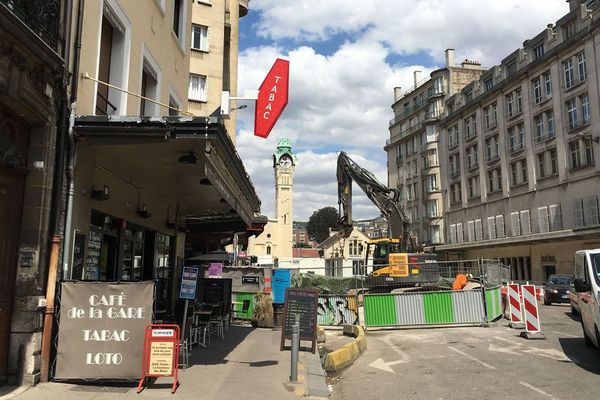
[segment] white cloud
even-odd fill
[[[281,57],[290,61],[290,91],[288,105],[267,140],[252,136],[254,111],[252,106],[238,113],[237,147],[262,201],[262,214],[274,217],[274,179],[271,156],[279,138],[287,137],[292,140],[293,150],[298,156],[294,192],[294,220],[307,220],[314,211],[325,206],[337,206],[336,160],[338,151],[346,151],[362,166],[374,173],[386,184],[386,154],[383,147],[389,137],[388,122],[392,117],[393,88],[398,85],[406,89],[413,85],[413,70],[422,70],[424,78],[430,73],[429,69],[402,60],[391,66],[387,60],[391,54],[430,54],[441,66],[444,48],[456,48],[458,61],[464,58],[477,59],[489,66],[497,63],[568,10],[563,0],[477,0],[367,0],[301,0],[293,2],[270,0],[252,0],[251,9],[260,13],[260,22],[254,27],[257,34],[271,40],[272,45],[249,48],[239,54],[238,94],[258,88],[275,59]],[[371,218],[380,213],[355,185],[354,219]],[[306,40],[319,41],[334,37],[348,39],[326,56],[308,46]]]
[[[485,65],[493,65],[521,45],[523,41],[541,32],[547,23],[553,23],[569,10],[564,0],[442,0],[371,0],[367,1],[351,0],[309,0],[289,2],[274,0],[252,0],[252,9],[261,12],[261,20],[256,25],[257,34],[274,40],[289,39],[301,41],[312,40],[326,40],[337,34],[344,33],[357,35],[366,30],[366,37],[374,40],[383,41],[399,54],[415,53],[421,51],[427,52],[437,60],[442,61],[444,48],[455,48],[459,57],[481,60]]]

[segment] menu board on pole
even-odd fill
[[[299,329],[300,341],[311,341],[311,350],[313,354],[316,349],[317,325],[317,315],[319,291],[315,289],[293,288],[287,288],[285,294],[283,324],[280,350],[286,350],[285,340],[292,340],[292,330],[296,319],[296,315],[299,315],[300,331]]]

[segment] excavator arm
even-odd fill
[[[355,182],[364,192],[367,196],[379,209],[388,221],[389,233],[392,238],[400,238],[402,249],[408,252],[418,251],[419,247],[409,228],[410,223],[399,200],[400,196],[399,190],[389,188],[378,180],[371,172],[359,166],[344,152],[339,153],[337,166],[338,198],[341,218],[340,223],[340,230],[343,237],[348,237],[352,230],[352,183]]]

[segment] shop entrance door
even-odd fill
[[[6,371],[13,301],[16,276],[16,269],[18,256],[19,234],[20,223],[22,215],[22,208],[24,176],[15,172],[0,168],[0,286],[0,382],[6,375]]]

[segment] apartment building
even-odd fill
[[[188,96],[189,106],[188,110],[195,115],[211,115],[220,107],[221,91],[228,91],[235,97],[237,93],[238,50],[239,22],[248,12],[248,6],[249,0],[193,0],[191,5],[192,10],[191,19],[190,74]],[[235,131],[237,115],[235,101],[232,101],[230,115],[225,121],[225,127],[235,144]]]
[[[451,258],[468,258],[481,257],[498,258],[511,266],[513,279],[542,280],[552,273],[573,274],[573,254],[576,250],[600,246],[599,194],[600,190],[600,164],[595,160],[600,147],[600,110],[598,41],[600,33],[600,2],[570,0],[570,12],[534,37],[525,41],[523,48],[518,49],[446,101],[446,114],[441,122],[440,153],[446,244],[435,248]]]
[[[455,65],[455,53],[452,48],[445,51],[446,66],[432,72],[428,78],[421,80],[421,71],[414,71],[414,87],[402,94],[399,87],[394,88],[394,102],[392,106],[394,117],[389,124],[390,138],[383,149],[387,152],[388,166],[388,186],[397,188],[400,192],[402,204],[406,214],[411,222],[411,229],[422,244],[436,245],[444,242],[443,204],[440,177],[439,148],[440,121],[445,109],[445,100],[459,91],[470,82],[478,79],[484,70],[478,62],[465,60],[459,65]]]

